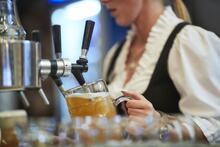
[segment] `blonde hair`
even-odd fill
[[[191,23],[191,18],[187,9],[185,5],[182,0],[173,0],[173,4],[176,15],[180,18],[186,21],[187,22]]]

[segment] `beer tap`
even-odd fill
[[[61,59],[62,55],[61,48],[61,26],[59,25],[53,25],[52,28],[52,33],[53,41],[55,52],[56,59]],[[63,85],[61,78],[56,75],[51,75],[51,76],[55,83],[58,87],[62,94],[64,94],[65,91]]]
[[[86,24],[85,26],[83,39],[82,46],[81,54],[80,58],[76,61],[76,64],[72,64],[71,73],[72,71],[72,73],[75,77],[81,86],[85,84],[85,80],[82,74],[83,72],[87,72],[88,71],[88,67],[87,62],[88,64],[87,55],[89,48],[94,27],[94,22],[90,20],[88,20],[87,22],[86,20]]]
[[[63,87],[63,84],[60,78],[61,77],[69,76],[71,73],[73,74],[80,85],[84,85],[85,84],[85,80],[82,74],[83,72],[87,72],[88,70],[88,64],[87,66],[88,61],[86,56],[87,56],[88,51],[93,31],[94,27],[94,22],[90,20],[89,20],[87,21],[86,22],[85,29],[83,39],[81,55],[77,61],[75,62],[77,63],[72,63],[67,59],[61,58],[62,53],[61,52],[61,27],[58,25],[54,25],[52,28],[54,46],[56,57],[57,59],[52,60],[42,59],[40,62],[40,72],[41,76],[51,76],[54,81],[58,87],[61,91],[64,96],[65,92],[65,91]]]
[[[53,26],[53,34],[54,46],[56,55],[56,59],[48,60],[50,59],[41,59],[41,37],[39,31],[32,31],[32,40],[25,40],[25,32],[22,26],[19,21],[19,18],[16,11],[16,7],[15,3],[11,3],[11,0],[4,0],[4,2],[0,4],[2,12],[5,12],[1,14],[2,18],[7,18],[0,22],[0,26],[1,24],[6,27],[0,28],[0,92],[11,91],[17,91],[21,94],[22,99],[26,106],[30,105],[25,95],[25,91],[30,90],[38,90],[38,92],[46,104],[50,104],[45,94],[42,89],[41,81],[49,76],[52,77],[56,84],[64,95],[65,93],[62,82],[60,78],[61,77],[69,76],[71,73],[75,76],[80,85],[85,85],[85,80],[82,73],[88,71],[88,62],[87,58],[86,58],[91,38],[94,26],[94,22],[90,20],[86,22],[85,30],[83,39],[82,52],[80,57],[75,63],[71,63],[68,59],[61,58],[61,45],[60,26]]]

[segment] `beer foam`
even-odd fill
[[[109,96],[109,93],[107,92],[98,92],[96,93],[74,93],[68,96],[67,97],[67,98],[74,97],[85,99],[91,99],[99,97],[105,97]]]

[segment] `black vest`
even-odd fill
[[[159,58],[152,76],[148,86],[146,90],[142,95],[150,101],[153,105],[156,110],[162,111],[168,113],[180,113],[179,106],[180,95],[176,89],[168,73],[168,58],[170,50],[177,35],[182,29],[182,28],[188,24],[188,23],[184,22],[179,24],[174,28],[174,29],[170,35],[163,49]],[[113,70],[115,65],[115,62],[119,54],[124,43],[124,41],[123,41],[118,48],[112,58],[107,74],[107,83],[110,83],[110,80],[108,78]]]

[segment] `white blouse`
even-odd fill
[[[220,118],[220,65],[219,67],[220,59],[220,39],[213,33],[196,26],[188,25],[178,34],[171,49],[168,59],[168,72],[174,84],[181,96],[179,103],[179,107],[182,113],[194,116],[194,120],[203,131],[208,140],[212,142],[220,141],[220,136],[215,134],[220,134],[220,122],[216,119]],[[129,48],[133,37],[135,33],[135,29],[134,27],[128,32],[125,44],[124,44],[121,52],[117,59],[113,72],[115,75],[114,79],[108,87],[112,97],[116,98],[121,95],[121,90],[130,90],[143,93],[147,88],[161,52],[170,34],[178,23],[182,22],[184,20],[179,19],[172,10],[171,7],[167,7],[156,23],[153,27],[146,42],[144,53],[140,59],[134,74],[129,82],[124,86],[124,82],[126,78],[125,63]],[[105,58],[103,74],[105,79],[107,72],[111,59],[115,52],[119,44],[115,44]]]

